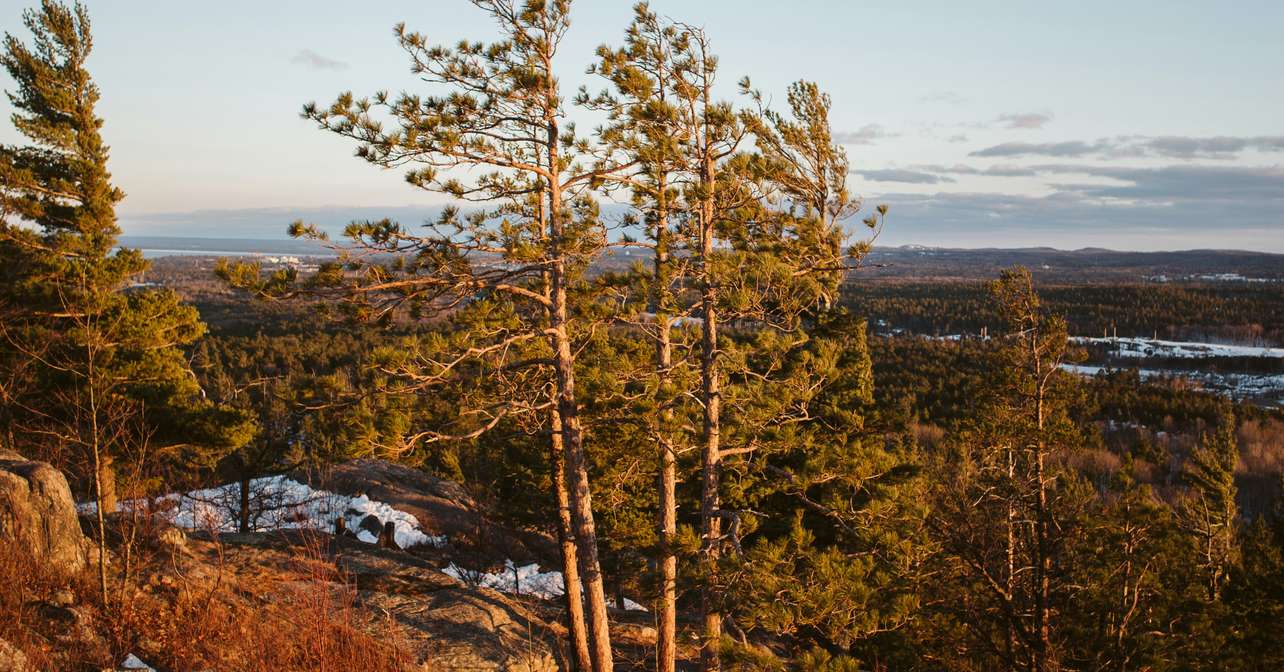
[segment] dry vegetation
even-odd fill
[[[279,573],[262,570],[254,577],[241,576],[219,560],[213,563],[193,562],[187,550],[165,543],[175,535],[143,534],[130,576],[119,583],[110,608],[104,608],[90,575],[63,577],[34,562],[13,545],[0,545],[0,575],[26,578],[0,593],[0,637],[21,650],[35,669],[96,670],[111,668],[132,653],[158,669],[251,672],[264,670],[341,672],[351,670],[389,672],[411,668],[412,658],[384,618],[374,616],[359,605],[355,587],[326,557],[324,544],[318,540],[303,546],[291,570]]]

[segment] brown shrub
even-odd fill
[[[69,638],[68,620],[95,622],[97,614],[92,605],[83,605],[80,596],[92,593],[92,581],[88,575],[68,575],[32,557],[29,550],[17,544],[0,544],[0,574],[4,583],[0,593],[0,637],[25,655],[33,669],[44,670],[100,669],[109,663],[111,657],[102,640],[95,638]]]
[[[319,544],[307,546],[297,562],[298,574],[260,586],[238,586],[222,579],[180,585],[170,601],[140,600],[121,619],[125,630],[121,635],[135,638],[135,650],[147,651],[149,663],[171,669],[213,669],[240,672],[264,670],[338,672],[353,670],[392,672],[409,669],[413,661],[392,624],[372,616],[358,606],[355,587],[334,568]]]
[[[133,574],[122,582],[124,548],[116,547],[109,606],[103,607],[92,572],[79,576],[58,575],[13,544],[0,545],[0,575],[6,582],[0,593],[0,637],[22,652],[34,669],[72,672],[111,669],[131,653],[160,669],[247,672],[265,670],[335,672],[350,671],[397,672],[411,668],[413,661],[395,627],[359,607],[355,586],[335,570],[319,543],[305,546],[291,575],[270,575],[254,586],[240,584],[216,568],[213,579],[183,580],[167,554],[146,552],[150,540],[143,538],[133,551]],[[114,534],[114,540],[124,542],[130,535]]]

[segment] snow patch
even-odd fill
[[[1268,358],[1284,358],[1284,348],[1243,346],[1208,343],[1171,341],[1151,339],[1133,338],[1072,337],[1071,341],[1079,344],[1092,345],[1106,345],[1112,347],[1111,355],[1118,357],[1141,358],[1153,357],[1193,359],[1225,357]]]
[[[251,524],[255,531],[290,529],[332,530],[336,519],[342,515],[347,529],[354,531],[360,540],[369,543],[377,541],[377,535],[359,526],[366,517],[373,516],[382,524],[393,522],[395,542],[402,548],[425,544],[439,548],[447,543],[446,537],[426,534],[413,515],[363,495],[352,497],[310,487],[281,475],[250,480],[251,508],[256,514]],[[153,504],[158,514],[178,527],[226,532],[237,532],[240,491],[238,482],[220,486],[159,497]],[[137,500],[120,503],[118,510],[146,509],[149,502]],[[93,513],[97,506],[92,502],[78,505],[83,513]]]
[[[124,660],[121,664],[120,669],[125,670],[139,670],[147,672],[156,672],[155,668],[152,667],[145,663],[135,655],[131,653]]]
[[[550,599],[561,597],[565,591],[563,574],[558,571],[540,572],[538,563],[534,563],[517,567],[511,559],[505,561],[504,569],[495,573],[490,573],[465,569],[451,562],[442,572],[466,584],[493,589],[503,593],[534,596],[543,599]],[[644,606],[625,597],[624,605],[627,611],[647,611]]]
[[[1267,404],[1274,397],[1273,406],[1284,406],[1284,374],[1268,375],[1185,370],[1171,370],[1136,368],[1135,370],[1142,381],[1169,378],[1182,378],[1196,383],[1206,391],[1217,393],[1235,400],[1256,399],[1265,399]],[[1060,368],[1066,372],[1081,376],[1090,377],[1121,369],[1099,366],[1062,364]]]

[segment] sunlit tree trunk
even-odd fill
[[[558,511],[557,519],[559,546],[562,563],[564,594],[567,611],[567,621],[573,650],[575,669],[583,671],[592,670],[592,665],[585,622],[583,598],[578,565],[578,554],[573,532],[570,497],[567,485],[562,421],[560,414],[555,410],[552,415],[550,461],[554,494]]]

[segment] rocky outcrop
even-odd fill
[[[55,569],[70,573],[82,571],[88,561],[87,542],[81,530],[69,486],[63,474],[47,463],[31,461],[12,451],[0,451],[0,543],[12,544],[30,551],[34,560]]]
[[[528,530],[517,529],[500,523],[486,514],[486,508],[474,500],[461,485],[409,467],[378,459],[357,459],[318,471],[300,470],[290,474],[289,478],[316,488],[347,496],[363,495],[415,516],[425,533],[446,536],[452,548],[500,563],[509,558],[519,564],[533,562],[555,562],[559,556],[551,536]],[[361,522],[361,527],[379,537],[382,521],[374,520]]]
[[[555,652],[564,633],[562,628],[543,621],[525,604],[493,590],[466,585],[405,554],[383,551],[359,551],[340,558],[341,567],[356,581],[362,603],[377,613],[387,614],[398,629],[401,639],[409,644],[423,668],[448,672],[557,672],[559,668]]]
[[[307,533],[293,530],[273,533],[221,534],[216,541],[205,533],[194,532],[188,540],[191,553],[176,560],[186,586],[197,585],[207,581],[236,586],[235,593],[268,602],[306,603],[306,596],[325,586],[338,592],[355,589],[353,605],[375,617],[371,622],[376,634],[404,650],[417,666],[412,669],[436,672],[557,672],[564,628],[539,614],[536,601],[508,596],[489,589],[470,586],[439,571],[431,561],[407,552],[354,543],[321,562],[340,571],[331,579],[320,579],[327,573],[301,572],[311,554]]]

